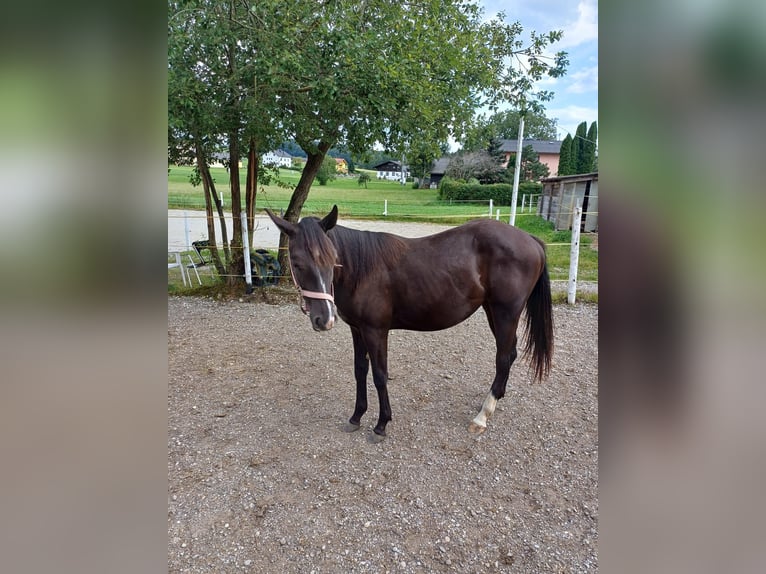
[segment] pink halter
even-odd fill
[[[296,287],[299,291],[302,297],[301,303],[300,307],[303,313],[308,315],[308,309],[306,305],[305,299],[314,299],[327,300],[334,304],[334,285],[331,283],[330,289],[332,293],[328,293],[312,291],[302,289],[298,283],[296,277],[292,264],[292,261],[290,257],[290,269],[293,280]]]

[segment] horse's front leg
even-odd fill
[[[347,432],[353,432],[359,430],[362,417],[368,409],[367,394],[367,386],[366,382],[369,369],[369,359],[366,345],[359,330],[355,327],[351,327],[354,352],[354,373],[356,384],[356,399],[354,412],[348,422],[344,425],[343,430]]]
[[[372,366],[373,378],[379,400],[379,418],[371,436],[372,442],[381,442],[386,436],[386,426],[391,419],[391,409],[387,389],[388,372],[387,367],[387,350],[388,330],[368,330],[363,333],[364,340]]]

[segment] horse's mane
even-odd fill
[[[401,238],[391,234],[379,232],[360,231],[339,226],[334,226],[328,234],[338,253],[339,263],[343,266],[336,270],[336,274],[342,277],[344,281],[348,282],[351,289],[356,288],[362,280],[378,267],[394,267],[407,248],[405,241]]]
[[[302,219],[299,224],[301,227],[306,246],[313,259],[321,266],[329,266],[335,264],[337,257],[335,247],[331,241],[329,241],[324,231],[319,224],[319,220],[314,217],[308,217]]]

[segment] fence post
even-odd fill
[[[186,250],[191,250],[190,233],[190,228],[189,223],[188,214],[186,210],[184,210],[184,229],[186,245]]]
[[[247,215],[246,211],[241,211],[243,242],[243,250],[245,271],[246,291],[247,295],[253,292],[249,242],[249,237],[247,223]]]
[[[493,215],[494,210],[493,209],[493,199],[490,199],[489,202],[489,218],[491,219]]]
[[[580,231],[582,215],[582,207],[578,204],[573,214],[572,229],[572,234],[570,250],[570,262],[568,286],[567,297],[567,302],[571,305],[575,303],[576,293],[576,288],[579,258]]]
[[[387,200],[388,199],[384,200],[384,210],[383,215],[386,216],[388,215],[387,208],[388,206],[387,201]]]
[[[524,213],[525,211],[525,206],[527,194],[523,194],[522,196],[521,213]]]
[[[498,220],[499,222],[500,216],[500,210],[499,207],[496,211],[496,220]]]

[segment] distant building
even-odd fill
[[[336,172],[342,174],[347,174],[348,172],[348,165],[345,159],[343,158],[334,158],[334,159],[336,163]]]
[[[441,157],[433,162],[430,172],[430,188],[436,188],[444,176],[448,167],[450,161],[450,157]]]
[[[390,160],[374,166],[372,168],[376,170],[377,178],[382,179],[396,181],[402,181],[402,166],[401,162]],[[404,179],[408,178],[410,174],[408,166],[404,166]]]
[[[229,154],[224,152],[216,152],[211,155],[209,167],[224,168],[229,159]],[[242,161],[239,161],[238,165],[239,169],[243,167]]]
[[[542,179],[543,192],[539,200],[537,212],[541,217],[553,223],[556,230],[568,230],[572,228],[573,214],[577,206],[582,207],[583,215],[581,226],[581,231],[588,232],[598,231],[598,172],[585,174],[551,177]]]
[[[272,151],[263,154],[262,158],[262,162],[264,165],[278,167],[291,167],[293,156],[283,150],[280,149]]]
[[[539,161],[547,166],[551,175],[557,175],[560,155],[561,141],[553,141],[530,139],[524,139],[522,142],[522,148],[530,145],[539,157]],[[506,155],[503,163],[503,167],[507,167],[511,156],[517,152],[518,140],[510,140],[502,139],[501,144],[500,151]]]

